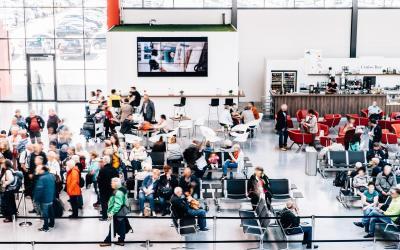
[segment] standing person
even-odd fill
[[[112,178],[111,182],[111,186],[113,191],[113,193],[108,202],[108,208],[107,212],[108,218],[112,217],[114,228],[114,236],[111,235],[111,224],[110,227],[109,232],[103,243],[100,244],[101,247],[111,246],[111,239],[117,234],[119,235],[118,242],[114,244],[121,246],[124,246],[125,237],[126,233],[132,229],[126,216],[128,211],[127,209],[128,205],[127,189],[122,186],[121,179],[117,178]]]
[[[260,199],[260,198],[264,198],[267,202],[268,205],[269,203],[270,205],[272,196],[270,192],[270,184],[268,176],[264,174],[264,170],[263,168],[259,166],[255,168],[254,174],[250,177],[247,188],[249,198],[251,198],[251,202],[254,208],[256,207]]]
[[[33,110],[30,111],[30,116],[26,118],[27,129],[32,143],[37,143],[41,142],[41,132],[43,129],[45,125],[43,118],[38,115],[35,114],[37,113]]]
[[[113,168],[111,164],[111,160],[110,156],[105,156],[100,160],[99,164],[100,168],[99,173],[97,179],[100,196],[101,209],[102,209],[101,213],[102,217],[99,221],[106,221],[107,217],[108,201],[113,193],[113,190],[111,186],[111,182],[112,178],[117,177],[119,176],[118,171],[114,168]]]
[[[166,164],[163,168],[164,172],[160,177],[158,184],[157,195],[159,198],[160,204],[162,211],[162,216],[169,214],[169,208],[167,205],[167,201],[168,203],[170,199],[173,194],[174,190],[178,185],[178,180],[176,176],[172,174],[172,170],[170,166]]]
[[[38,71],[39,70],[34,70],[31,81],[32,88],[33,86],[34,93],[36,100],[43,100],[43,83],[44,85],[43,79],[41,75]]]
[[[66,186],[66,190],[69,197],[70,202],[72,210],[72,214],[68,217],[71,218],[78,218],[79,201],[81,194],[82,196],[80,185],[80,172],[78,168],[73,160],[69,160],[66,164],[67,169]]]
[[[124,98],[122,103],[121,106],[121,111],[120,120],[119,118],[121,124],[122,123],[127,119],[127,117],[133,113],[133,109],[131,105],[129,104],[129,100],[126,98]]]
[[[15,191],[9,187],[14,183],[15,176],[14,178],[14,172],[12,163],[10,160],[2,158],[0,161],[0,170],[1,168],[0,175],[0,182],[2,191],[1,210],[2,213],[5,218],[3,221],[4,223],[8,223],[12,222],[13,215],[17,214],[17,209],[15,199]]]
[[[116,132],[115,128],[117,124],[116,125],[117,120],[114,117],[114,116],[110,110],[110,107],[108,106],[104,106],[105,119],[104,121],[105,133],[105,137],[107,138],[112,135],[110,134],[116,133]]]
[[[223,167],[223,175],[221,179],[226,179],[228,170],[228,168],[232,169],[235,168],[237,169],[237,173],[240,173],[242,170],[244,166],[244,154],[242,150],[241,149],[239,144],[235,144],[234,146],[233,144],[233,153],[229,152],[230,159],[227,159],[224,164]],[[233,177],[233,173],[231,170],[230,175],[231,180]]]
[[[26,122],[25,118],[21,115],[21,111],[20,109],[16,109],[14,115],[14,116],[17,120],[17,124],[20,128],[25,129],[26,129]]]
[[[287,117],[288,119],[287,110],[287,106],[286,104],[282,104],[280,109],[277,114],[276,121],[275,129],[276,129],[279,136],[279,148],[283,151],[287,151],[287,146],[288,130]]]
[[[143,216],[144,212],[144,204],[146,200],[149,201],[152,216],[156,216],[155,211],[154,199],[156,194],[158,182],[158,180],[160,176],[160,170],[156,169],[153,169],[152,174],[145,177],[139,192],[139,199],[140,215],[138,216]]]
[[[54,109],[49,109],[49,114],[47,122],[48,135],[52,135],[57,133],[58,125],[60,122],[60,120],[56,113]]]
[[[56,152],[52,151],[49,151],[47,155],[48,159],[47,168],[48,166],[48,172],[50,172],[50,173],[60,177],[61,175],[60,165],[58,160],[58,156],[57,156]]]
[[[49,228],[53,228],[55,224],[55,219],[53,206],[53,202],[56,196],[55,176],[49,172],[49,168],[42,166],[36,170],[37,178],[33,194],[33,198],[35,202],[39,207],[40,213],[43,218],[44,222],[43,227],[39,228],[38,231],[48,232]]]
[[[136,87],[132,86],[134,87],[131,87],[131,91],[130,92],[132,96],[131,101],[130,99],[130,104],[134,110],[136,113],[136,111],[140,105],[141,101],[141,94],[137,91]]]
[[[99,195],[97,179],[100,169],[98,155],[96,151],[91,151],[90,154],[90,158],[88,164],[88,170],[87,168],[88,173],[86,177],[86,179],[87,181],[90,177],[93,184],[93,185],[97,198],[96,204],[95,202],[93,205],[94,207],[98,207],[100,204],[100,199]],[[86,182],[86,186],[88,187],[88,185]]]
[[[318,133],[318,126],[317,122],[318,120],[316,116],[316,112],[312,109],[309,110],[305,120],[303,121],[302,122],[303,127],[304,126],[307,133],[312,134],[312,139],[313,137],[312,143],[309,145],[314,146],[316,134]]]
[[[370,119],[369,122],[369,133],[368,131],[369,139],[369,150],[372,150],[373,148],[374,143],[380,143],[381,141],[382,135],[382,131],[381,127],[377,124],[377,120],[373,119]]]
[[[378,120],[382,119],[382,111],[380,107],[378,106],[376,101],[373,101],[372,105],[368,107],[368,115],[370,120],[375,119],[373,120]]]
[[[145,121],[150,122],[154,121],[155,117],[155,107],[153,101],[152,102],[147,94],[146,93],[143,97],[143,102],[142,107],[140,112],[143,116]]]
[[[13,157],[12,151],[10,150],[8,141],[6,140],[1,140],[0,143],[0,152],[4,157],[4,158],[12,161]]]

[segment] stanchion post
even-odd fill
[[[315,231],[315,215],[312,215],[311,218],[312,232],[312,236],[311,249],[314,249]]]
[[[25,194],[23,189],[22,193],[23,205],[23,216],[25,217],[23,222],[20,223],[19,226],[27,227],[32,225],[32,223],[27,221],[26,217],[27,215],[26,203],[26,199]]]
[[[32,250],[35,250],[35,242],[33,241],[31,242]]]
[[[111,239],[110,237],[111,241],[112,249],[114,249],[114,242],[113,244],[114,240],[114,216],[111,216],[110,229],[111,235]]]
[[[150,241],[148,240],[146,240],[146,250],[149,250],[150,248]]]
[[[216,250],[216,244],[217,228],[217,217],[215,216],[213,216],[213,250]]]
[[[17,240],[16,225],[16,215],[14,215],[16,214],[12,215],[13,227],[13,233],[14,243],[15,241],[14,246],[14,250],[18,249],[17,248],[17,243],[16,245]]]

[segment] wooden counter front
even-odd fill
[[[294,117],[297,110],[302,109],[314,109],[322,116],[325,114],[335,114],[335,113],[344,115],[347,114],[360,114],[360,110],[366,108],[371,105],[373,101],[377,101],[378,106],[385,110],[387,100],[385,94],[376,95],[368,94],[360,94],[356,95],[344,94],[288,94],[284,95],[276,94],[272,94],[273,106],[276,113],[280,108],[281,104],[287,103],[289,114]]]

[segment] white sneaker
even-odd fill
[[[152,212],[152,216],[155,217],[156,217],[156,213],[154,212]]]
[[[139,216],[143,216],[143,215],[142,211],[139,215]]]

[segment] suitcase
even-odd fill
[[[83,130],[87,130],[91,131],[95,129],[95,123],[93,122],[85,122],[83,125]]]

